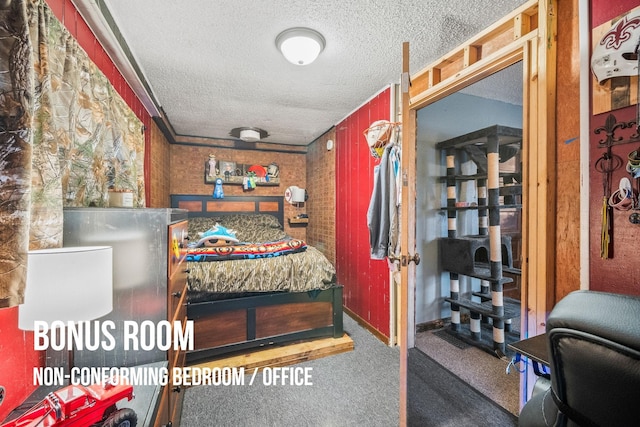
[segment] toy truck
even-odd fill
[[[115,381],[110,380],[102,384],[95,384],[88,386],[70,385],[50,393],[41,401],[21,416],[4,424],[0,427],[46,427],[50,426],[63,427],[135,427],[137,423],[137,415],[132,409],[128,408],[117,409],[116,403],[126,398],[128,402],[134,398],[133,387],[127,384],[119,384]]]

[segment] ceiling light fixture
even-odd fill
[[[248,142],[255,142],[267,137],[268,133],[267,131],[259,128],[249,127],[238,127],[240,128],[235,128],[230,131],[230,135],[243,141]]]
[[[296,65],[307,65],[313,62],[323,50],[325,46],[325,38],[318,32],[309,28],[298,27],[288,29],[280,33],[276,39],[276,45],[286,59],[290,62]]]

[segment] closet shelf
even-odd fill
[[[488,178],[488,174],[484,173],[478,174],[458,174],[447,176],[442,176],[437,179],[441,182],[446,182],[450,178],[452,178],[459,182],[479,180]],[[522,174],[518,172],[501,172],[498,176],[504,179],[506,178],[518,183],[522,181]]]
[[[480,303],[465,299],[457,299],[446,297],[445,300],[456,305],[467,309],[471,311],[493,319],[502,320],[507,320],[519,317],[520,315],[520,304],[516,304],[505,301],[504,304],[502,313],[495,313],[491,300]]]
[[[493,208],[506,209],[522,209],[522,204],[505,204],[503,205],[489,206],[485,205],[481,206],[476,206],[444,207],[440,208],[441,211],[461,211],[468,210],[489,209]]]
[[[435,148],[443,150],[453,148],[457,149],[472,146],[484,147],[489,139],[497,139],[498,145],[517,144],[521,144],[522,140],[522,129],[498,125],[494,125],[486,128],[475,131],[437,143]]]

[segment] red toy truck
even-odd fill
[[[116,403],[125,398],[129,401],[134,398],[133,387],[127,384],[119,384],[114,381],[108,381],[104,384],[94,384],[89,386],[71,385],[50,393],[40,402],[24,414],[0,427],[45,427],[50,426],[63,427],[135,427],[137,423],[137,415],[132,409],[128,408],[117,409]]]

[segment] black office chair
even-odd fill
[[[546,329],[550,353],[551,387],[533,396],[524,406],[519,416],[519,425],[528,427],[535,426],[640,426],[640,297],[590,291],[574,291],[556,304],[547,320]]]

